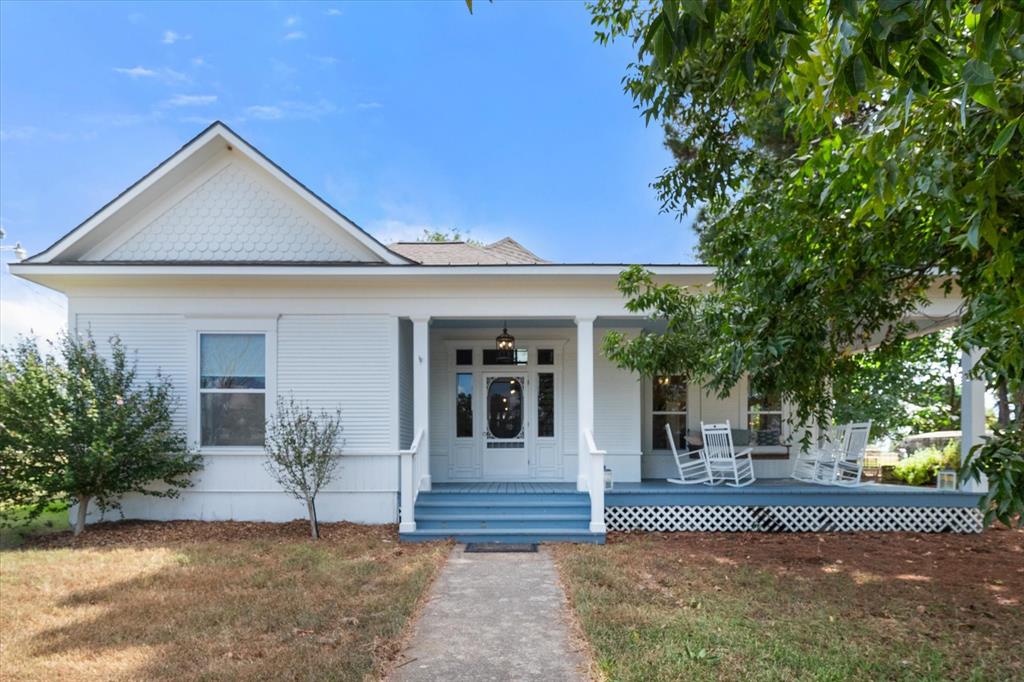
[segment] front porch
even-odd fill
[[[983,529],[977,493],[898,485],[867,483],[857,487],[822,486],[785,479],[762,479],[747,487],[677,485],[660,480],[620,483],[604,493],[604,518],[608,531],[783,532],[889,531],[977,533]],[[460,541],[495,541],[540,542],[562,540],[603,543],[604,535],[589,532],[589,495],[577,491],[573,483],[545,482],[462,482],[458,483],[435,483],[431,492],[421,493],[416,504],[417,531],[401,535],[405,540],[428,540],[451,536]]]

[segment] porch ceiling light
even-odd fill
[[[496,350],[503,353],[511,354],[515,346],[515,338],[507,332],[507,320],[503,325],[502,333],[496,337]]]

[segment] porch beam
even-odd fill
[[[580,492],[588,490],[591,473],[587,442],[585,434],[594,430],[594,316],[580,316],[575,318],[577,330],[577,368],[578,442],[577,446],[578,464],[577,488]]]
[[[961,362],[962,375],[961,406],[961,461],[965,460],[973,446],[981,443],[986,430],[984,397],[985,393],[985,382],[983,378],[971,378],[971,372],[981,357],[982,349],[972,348],[962,353]],[[988,491],[988,480],[983,474],[981,481],[960,481],[961,488],[966,491],[983,493]]]
[[[413,363],[413,432],[422,436],[418,452],[413,463],[415,491],[431,490],[430,465],[429,402],[429,337],[430,317],[416,317],[412,319],[413,329],[413,343],[412,347]]]

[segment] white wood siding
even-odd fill
[[[129,362],[137,361],[137,382],[155,381],[159,373],[168,377],[172,383],[176,404],[174,414],[175,425],[183,432],[187,431],[188,406],[187,393],[189,382],[188,351],[183,316],[175,315],[78,314],[74,322],[77,333],[90,332],[97,344],[98,351],[105,357],[110,358],[109,338],[116,336],[120,338],[128,352]]]
[[[278,390],[283,397],[293,392],[295,398],[317,409],[341,409],[344,428],[344,449],[352,452],[375,451],[395,451],[397,442],[397,401],[398,343],[395,319],[387,316],[309,315],[285,315],[280,318],[278,336]]]
[[[277,322],[277,394],[291,395],[316,409],[342,409],[345,445],[336,480],[320,495],[317,508],[321,520],[376,523],[397,521],[398,462],[396,453],[398,440],[398,319],[384,315],[282,315]],[[204,452],[204,469],[193,478],[194,485],[175,501],[129,494],[122,503],[124,517],[162,520],[179,519],[284,521],[305,516],[304,505],[283,493],[264,468],[265,457],[259,447],[228,452]],[[187,432],[187,394],[195,368],[190,366],[188,347],[195,337],[190,317],[178,314],[77,314],[74,319],[78,331],[90,330],[102,352],[109,355],[108,337],[118,335],[138,362],[138,380],[152,380],[159,371],[172,379],[179,402],[175,423]],[[268,408],[276,398],[268,392]],[[217,324],[206,318],[203,327]],[[89,518],[101,518],[96,511]]]

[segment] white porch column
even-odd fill
[[[429,333],[430,317],[412,318],[413,330],[413,343],[412,347],[413,363],[413,435],[423,432],[420,447],[414,461],[414,483],[417,490],[431,490],[430,467],[429,404]]]
[[[981,349],[973,348],[962,353],[961,364],[962,373],[961,398],[961,461],[965,460],[973,446],[981,443],[985,432],[985,407],[984,403],[985,383],[984,379],[974,379],[969,376],[971,371],[981,356]],[[988,492],[988,483],[983,474],[980,481],[961,482],[961,489],[972,492]]]
[[[578,466],[577,489],[582,492],[589,489],[588,482],[591,474],[587,442],[584,435],[585,431],[593,431],[594,425],[594,334],[593,329],[595,317],[576,317],[577,335],[577,365],[578,445]]]

